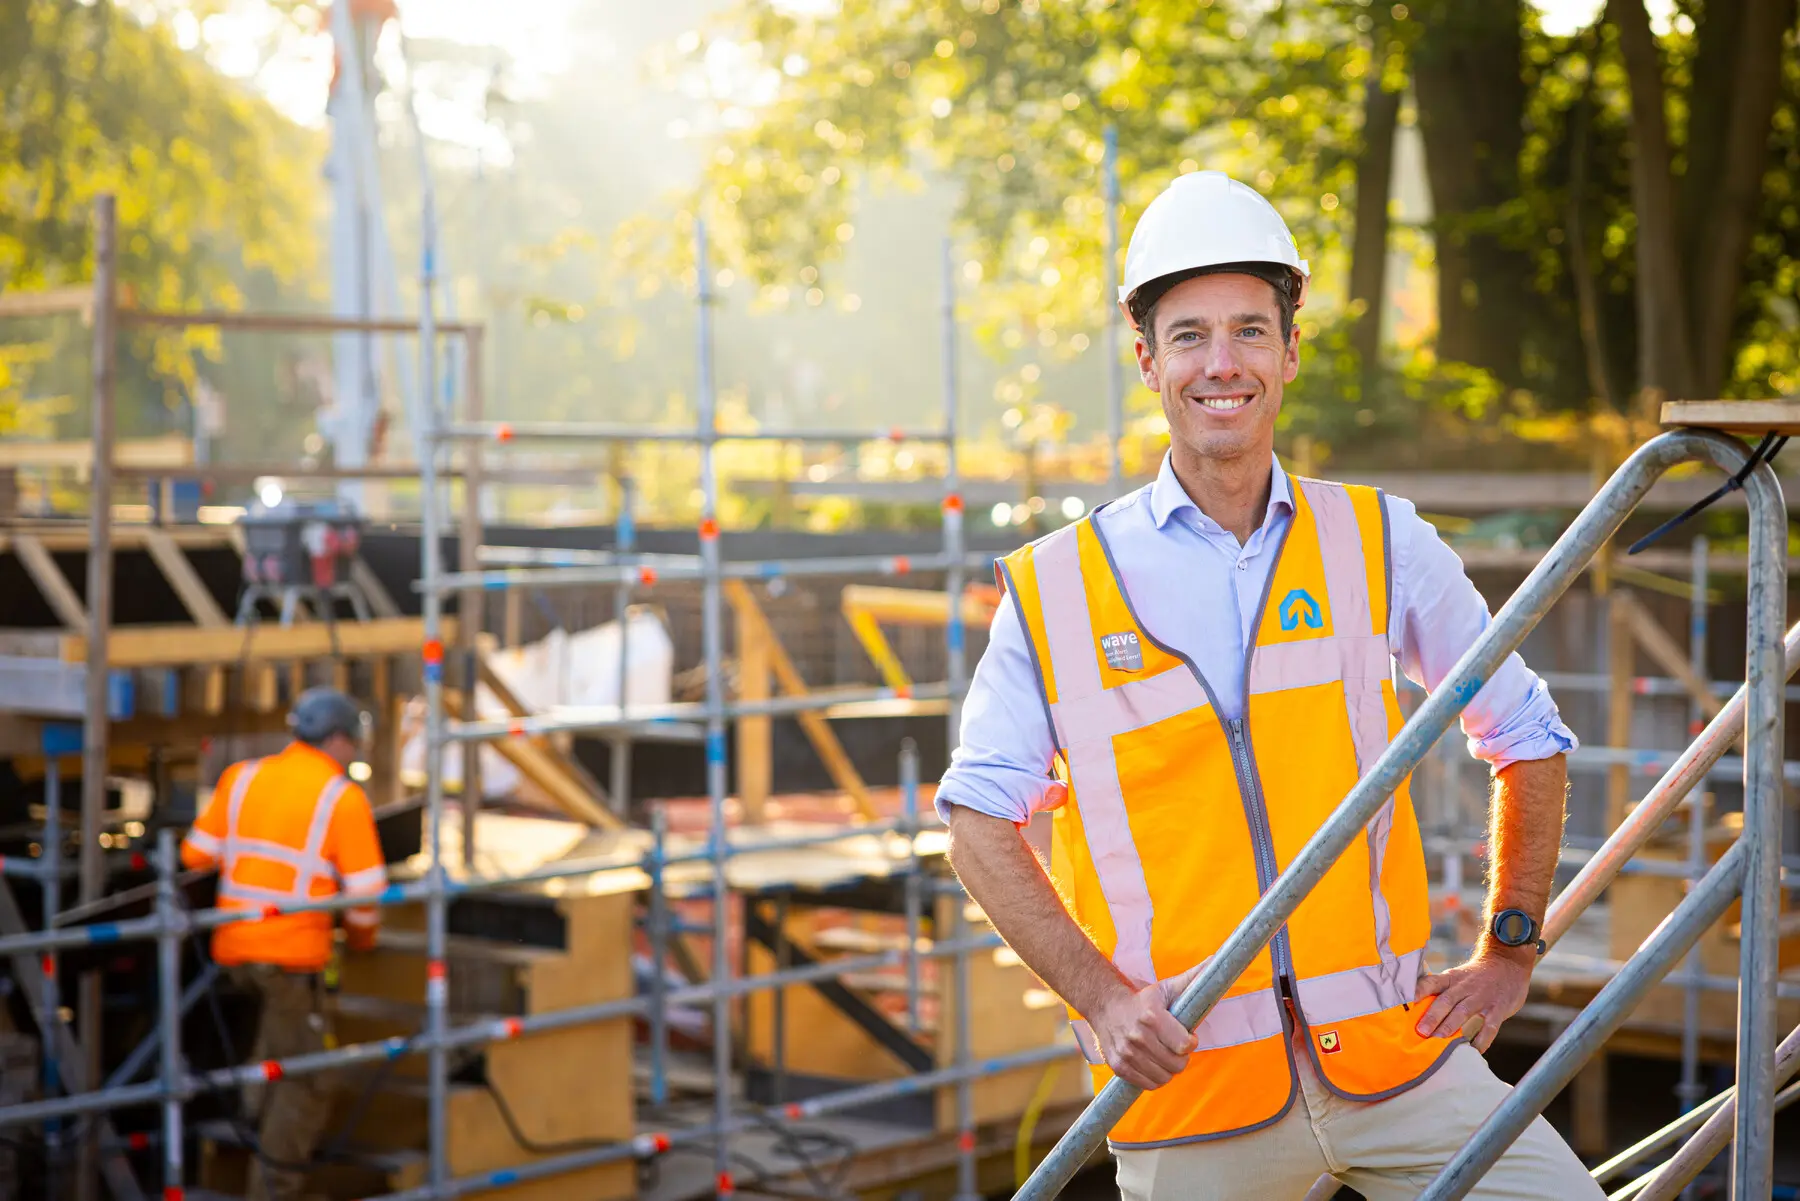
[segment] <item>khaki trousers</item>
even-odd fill
[[[1305,1199],[1320,1201],[1336,1191],[1326,1176],[1361,1193],[1369,1201],[1412,1201],[1512,1089],[1492,1073],[1482,1056],[1467,1044],[1459,1045],[1430,1077],[1405,1093],[1374,1103],[1349,1101],[1331,1092],[1316,1075],[1304,1039],[1293,1046],[1300,1088],[1286,1116],[1269,1126],[1240,1136],[1150,1150],[1116,1151],[1119,1192],[1129,1201],[1236,1201],[1301,1201]],[[1604,1201],[1605,1194],[1562,1138],[1539,1116],[1468,1196],[1486,1201]]]
[[[299,1167],[311,1158],[330,1118],[335,1086],[330,1073],[316,1073],[244,1090],[245,1107],[253,1121],[260,1109],[258,1132],[259,1154],[252,1160],[247,1201],[297,1201],[305,1195],[306,1172]],[[324,1051],[328,1034],[319,975],[293,973],[269,964],[247,964],[228,967],[228,975],[239,985],[257,991],[262,1001],[250,1063]]]

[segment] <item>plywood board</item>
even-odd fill
[[[494,1170],[548,1157],[536,1156],[519,1148],[511,1137],[491,1095],[482,1088],[459,1088],[451,1093],[449,1108],[449,1143],[451,1175],[458,1176]],[[571,1197],[587,1201],[614,1201],[636,1195],[636,1164],[632,1159],[497,1189],[472,1193],[467,1196],[495,1201],[568,1201]],[[620,1068],[624,1088],[630,1085],[629,1063]],[[577,1092],[593,1083],[584,1080],[577,1085]],[[514,1096],[508,1094],[507,1101],[516,1108]]]
[[[1067,1010],[1008,948],[969,955],[972,1055],[977,1060],[995,1058],[1059,1042],[1067,1044],[1069,1056],[1044,1065],[1034,1065],[975,1080],[972,1092],[977,1123],[1006,1119],[1021,1114],[1046,1076],[1051,1077],[1049,1105],[1079,1101],[1091,1093],[1091,1074],[1067,1033]],[[953,963],[943,960],[938,969],[940,1017],[936,1053],[939,1066],[953,1066],[956,1056],[957,1005]],[[937,1090],[938,1129],[947,1131],[957,1129],[957,1088],[951,1085]],[[939,899],[935,929],[950,931],[953,905],[963,903],[960,897]],[[972,921],[967,928],[970,937],[992,931],[985,921]]]
[[[1698,427],[1748,435],[1775,433],[1789,436],[1800,433],[1800,400],[1752,400],[1748,401],[1697,400],[1665,402],[1660,410],[1661,425],[1673,427]]]

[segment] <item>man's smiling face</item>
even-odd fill
[[[1176,454],[1211,459],[1235,459],[1248,454],[1270,454],[1285,383],[1296,379],[1298,368],[1298,331],[1283,337],[1281,309],[1273,285],[1252,275],[1218,273],[1182,280],[1159,299],[1150,315],[1153,350],[1141,334],[1136,347],[1143,382],[1160,393]]]

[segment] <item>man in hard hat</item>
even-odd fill
[[[288,718],[294,741],[276,755],[232,765],[222,774],[207,806],[182,843],[182,863],[191,868],[219,866],[218,904],[222,908],[266,912],[339,894],[374,897],[386,887],[386,872],[370,804],[362,789],[344,773],[360,755],[369,719],[353,699],[333,689],[314,688],[299,696]],[[330,1042],[322,975],[333,953],[334,923],[330,911],[309,911],[234,922],[217,927],[212,935],[212,956],[237,983],[258,993],[262,1005],[251,1061],[277,1061],[324,1049]],[[286,1201],[303,1196],[305,1169],[328,1120],[331,1094],[328,1077],[317,1073],[284,1080],[273,1074],[265,1096],[249,1099],[262,1113],[248,1196],[254,1201]],[[373,906],[343,910],[348,945],[353,951],[372,948],[380,915]]]
[[[1183,175],[1148,207],[1131,237],[1120,300],[1135,329],[1142,381],[1160,394],[1172,441],[1155,482],[1004,558],[997,574],[1006,593],[965,704],[960,747],[935,799],[951,830],[951,863],[999,932],[1068,1005],[1098,1086],[1115,1074],[1146,1090],[1110,1134],[1127,1198],[1301,1198],[1327,1175],[1377,1201],[1414,1197],[1507,1092],[1480,1054],[1526,999],[1562,832],[1567,752],[1577,745],[1542,683],[1513,655],[1474,697],[1462,716],[1472,752],[1494,769],[1487,925],[1469,962],[1433,976],[1423,964],[1431,921],[1420,832],[1404,785],[1191,1035],[1167,1008],[1382,753],[1401,726],[1392,669],[1434,689],[1491,620],[1458,559],[1409,503],[1368,488],[1290,477],[1273,456],[1283,389],[1300,370],[1295,310],[1305,301],[1309,272],[1280,216],[1258,192],[1215,171]],[[1541,1200],[1603,1196],[1569,1147],[1539,1118],[1470,1195]],[[1052,811],[1048,874],[1019,831],[1042,811]]]

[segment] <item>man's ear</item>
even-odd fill
[[[1296,323],[1291,330],[1287,345],[1284,351],[1283,381],[1290,384],[1297,378],[1299,365],[1299,349],[1301,338],[1300,326]]]
[[[1140,335],[1134,342],[1134,351],[1140,370],[1140,377],[1145,386],[1151,391],[1160,392],[1160,377],[1157,363],[1144,338]]]

